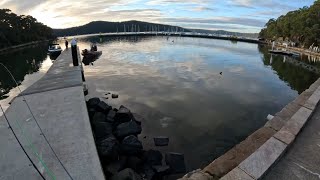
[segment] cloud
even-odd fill
[[[232,29],[242,31],[258,32],[270,18],[274,18],[291,10],[311,4],[310,0],[302,1],[298,3],[287,0],[229,0],[225,1],[209,0],[79,0],[75,1],[69,0],[0,0],[0,8],[8,8],[19,14],[26,14],[34,16],[39,21],[54,28],[64,28],[82,25],[92,21],[102,20],[107,21],[114,21],[137,20],[171,24],[194,28],[204,28],[215,29],[220,28],[226,30]]]
[[[192,11],[198,12],[207,11],[218,11],[216,9],[208,7],[200,6],[196,7],[194,7],[194,8],[190,10]]]
[[[164,18],[161,20],[167,22],[172,23],[183,23],[202,24],[227,24],[242,25],[247,26],[260,27],[264,25],[265,23],[265,21],[257,19],[251,18],[232,17],[214,17],[212,18]]]
[[[209,3],[211,1],[207,0],[152,0],[148,2],[147,1],[147,5],[165,5],[163,6],[174,4],[191,4],[204,5]]]
[[[233,6],[239,7],[250,8],[264,8],[273,9],[281,7],[281,9],[294,9],[294,7],[290,5],[290,1],[287,3],[285,3],[285,1],[267,0],[229,0],[228,3],[229,4]]]

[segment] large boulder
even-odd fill
[[[128,167],[136,171],[140,171],[143,163],[143,161],[139,158],[135,156],[129,156],[127,159],[127,164],[126,162],[127,167]]]
[[[142,144],[135,135],[131,135],[124,138],[121,144],[121,153],[122,153],[126,155],[136,155],[141,153],[143,148]]]
[[[172,174],[179,173],[184,173],[186,172],[186,168],[184,160],[184,155],[180,153],[174,153],[170,152],[172,153],[166,153],[165,156],[165,161],[168,166],[170,166],[170,173],[174,173]]]
[[[154,140],[155,146],[167,146],[169,142],[169,138],[168,137],[160,136],[159,137],[155,137]]]
[[[141,120],[144,119],[142,117],[136,114],[132,114],[132,120],[136,122],[137,122],[137,124],[141,125],[142,124]]]
[[[132,115],[129,109],[121,105],[119,109],[116,113],[115,118],[116,122],[119,124],[131,121],[132,119]]]
[[[111,162],[104,166],[106,168],[104,168],[106,172],[110,177],[110,175],[112,176],[116,174],[122,170],[125,169],[127,160],[127,157],[123,156],[120,156],[118,160],[116,161]]]
[[[152,166],[153,170],[157,173],[156,174],[160,175],[164,175],[168,174],[168,173],[170,169],[170,167],[166,165],[155,165],[157,166]]]
[[[111,135],[112,135],[113,128],[111,123],[105,122],[93,122],[92,124],[93,130],[95,137],[98,141],[102,139],[104,139],[110,136]]]
[[[145,163],[151,166],[160,165],[162,165],[162,161],[163,157],[160,151],[154,150],[149,150],[145,152],[143,156],[143,159]]]
[[[115,137],[114,136],[110,136],[102,140],[97,143],[97,149],[99,153],[100,157],[101,157],[106,161],[113,160],[117,160],[119,155],[118,153],[119,149],[119,143]]]
[[[117,174],[110,178],[112,179],[109,180],[142,180],[142,177],[132,170],[133,169],[128,168],[126,169],[125,169],[121,171]]]
[[[94,109],[98,107],[96,106],[100,103],[100,99],[96,97],[94,98],[92,98],[88,100],[87,104],[89,108],[94,108]]]
[[[116,112],[114,110],[110,110],[107,115],[106,120],[108,122],[114,123],[115,119]]]
[[[129,122],[123,123],[117,126],[114,132],[115,136],[120,139],[121,139],[127,136],[132,135],[137,135],[141,133],[142,131],[141,125],[137,124],[135,121],[131,121]]]
[[[94,112],[94,115],[92,119],[92,123],[99,122],[106,122],[106,115],[104,113],[100,112],[96,112],[95,114]]]
[[[89,119],[92,120],[94,115],[96,112],[96,110],[94,108],[90,108],[88,109]]]
[[[112,106],[110,106],[106,103],[104,101],[100,101],[97,105],[96,110],[103,113],[108,114],[109,111],[112,110]]]
[[[143,178],[147,180],[151,180],[155,178],[153,177],[157,174],[156,173],[153,168],[149,165],[145,164],[143,167],[143,174],[144,174]]]

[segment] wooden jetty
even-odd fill
[[[283,50],[269,50],[269,52],[273,54],[277,54],[291,56],[300,56],[300,54],[298,53],[291,52]]]
[[[21,93],[20,95],[13,100],[11,105],[6,112],[6,116],[13,130],[30,158],[37,168],[33,167],[31,162],[27,157],[23,150],[14,136],[4,116],[0,117],[0,141],[1,145],[0,154],[0,180],[15,179],[33,179],[62,180],[75,179],[98,180],[105,179],[98,156],[90,124],[83,90],[82,67],[78,66],[74,67],[72,63],[71,49],[64,51],[53,64],[44,77]]]

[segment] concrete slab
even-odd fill
[[[237,168],[234,169],[226,175],[219,180],[254,180],[254,179],[244,172],[244,171],[237,167]]]
[[[294,141],[295,137],[295,135],[291,133],[288,130],[287,132],[284,128],[282,129],[276,133],[273,137],[287,144],[288,145],[289,145]]]
[[[215,160],[210,164],[202,170],[204,171],[215,177],[222,177],[236,167],[243,161],[253,153],[271,137],[277,132],[271,128],[266,127],[262,127],[256,131],[243,141],[239,144],[237,145],[226,153]]]
[[[312,113],[312,110],[308,109],[304,107],[302,107],[292,116],[293,117],[289,120],[292,121],[296,122],[302,125],[303,126],[307,121],[310,117]]]
[[[104,179],[97,153],[87,112],[82,87],[75,87],[44,92],[25,96],[26,99],[34,115],[45,135],[61,161],[74,179]],[[45,168],[40,164],[39,160],[34,154],[30,148],[26,148],[30,145],[29,140],[36,151],[56,179],[69,179],[67,175],[41,134],[40,130],[37,126],[35,121],[32,117],[22,97],[17,97],[6,113],[8,118],[11,123],[14,130],[34,162],[38,165],[40,170]],[[3,147],[0,151],[6,154],[4,158],[11,159],[16,159],[16,151],[12,151],[7,147]],[[21,171],[26,164],[21,162],[13,165]],[[50,172],[43,170],[45,177],[50,178]],[[16,144],[16,140],[12,140],[8,143]],[[23,134],[17,123],[18,122],[23,129]],[[0,139],[0,143],[6,140]],[[2,158],[0,162],[4,162]]]
[[[239,168],[255,179],[258,179],[262,177],[271,166],[280,156],[286,148],[287,146],[286,144],[272,137],[267,141],[267,142],[262,145],[259,149],[252,154],[245,160],[239,165]]]
[[[12,102],[11,106],[6,110],[6,115],[14,131],[27,153],[46,179],[70,179],[67,172],[70,174],[73,179],[87,179],[100,180],[105,179],[103,173],[98,156],[95,144],[87,111],[83,90],[81,74],[81,67],[72,67],[71,52],[65,51],[54,63],[47,74],[40,80],[26,90],[23,96],[16,97]],[[0,159],[0,179],[41,179],[22,150],[2,116],[0,119],[0,143],[3,145],[0,150],[1,154]],[[32,112],[30,112],[26,102],[28,103]],[[50,145],[46,141],[43,135],[45,135]],[[42,130],[37,126],[36,119]],[[68,170],[64,171],[63,165]],[[50,146],[53,148],[54,152],[51,150]],[[62,162],[63,166],[60,164],[59,160]]]
[[[314,110],[316,107],[320,99],[320,91],[318,90],[316,90],[309,98],[305,103],[303,106],[311,110]]]
[[[268,121],[265,125],[265,127],[268,127],[273,129],[277,131],[278,131],[283,127],[286,122],[287,121],[285,121],[279,117],[277,116],[275,116],[275,117]]]
[[[319,129],[320,125],[320,107],[318,106],[315,110],[315,112],[295,140],[290,147],[287,152],[263,179],[266,180],[299,180],[303,179],[310,180],[319,180],[320,168],[319,163],[320,165],[320,137],[319,139],[320,131]]]
[[[78,86],[82,85],[82,79],[81,72],[82,70],[80,66],[76,67],[73,66],[71,56],[71,50],[67,50],[62,52],[60,56],[55,61],[48,71],[45,76],[25,90],[19,95],[25,95],[37,93],[47,91],[53,90],[70,87]]]

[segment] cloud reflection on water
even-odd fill
[[[265,123],[265,117],[278,111],[296,96],[297,92],[280,79],[271,68],[265,66],[257,45],[244,43],[232,43],[228,41],[187,38],[173,38],[176,43],[161,37],[144,38],[131,42],[124,39],[100,44],[98,48],[103,51],[102,57],[91,66],[85,67],[85,73],[91,96],[103,96],[104,91],[119,92],[120,98],[116,100],[108,100],[109,103],[116,106],[125,105],[144,117],[144,134],[151,138],[153,136],[165,135],[170,137],[170,146],[163,150],[182,152],[186,154],[186,161],[190,169],[197,168],[204,165],[244,138],[251,132]],[[144,140],[145,146],[153,148],[149,140]],[[82,42],[81,47],[89,46],[86,42]]]

